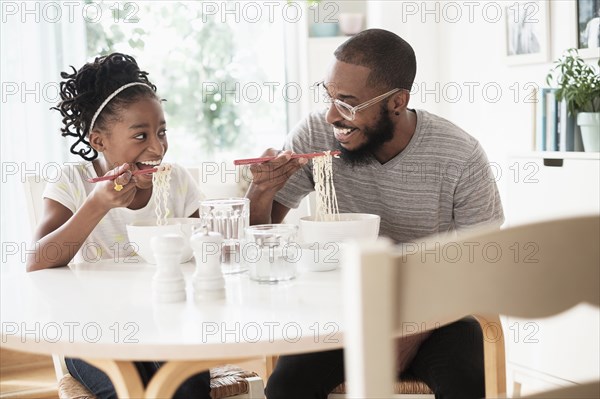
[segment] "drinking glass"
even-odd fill
[[[249,224],[249,207],[250,201],[246,198],[227,198],[225,199],[213,199],[200,201],[200,208],[199,210],[201,222],[211,231],[220,233],[223,238],[223,244],[221,254],[221,267],[223,274],[231,274],[243,272],[248,269],[241,260],[241,244],[244,239],[245,229]]]
[[[300,259],[302,252],[297,240],[298,225],[289,224],[269,224],[251,226],[246,228],[246,241],[242,250],[242,257],[244,262],[248,265],[250,278],[253,280],[266,283],[275,283],[292,279],[296,277],[297,264]]]

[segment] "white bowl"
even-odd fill
[[[351,213],[341,213],[340,220],[334,221],[315,221],[315,216],[307,216],[300,218],[300,230],[303,243],[308,244],[317,242],[323,244],[330,242],[342,242],[350,239],[363,240],[369,240],[373,241],[377,239],[379,231],[380,220],[380,216],[373,214]]]
[[[299,262],[299,266],[310,271],[314,271],[318,272],[329,271],[337,269],[341,261],[341,243],[337,242],[330,242],[323,244],[317,242],[310,244],[300,244],[301,252],[301,257]]]
[[[177,234],[182,236],[184,241],[184,245],[181,250],[181,254],[180,263],[184,263],[190,260],[193,256],[193,252],[190,244],[190,240],[192,233],[192,226],[200,224],[199,218],[169,218],[166,225],[156,225],[156,219],[140,221],[129,224],[126,226],[129,242],[136,247],[136,253],[140,256],[147,262],[156,265],[156,261],[151,244],[151,239],[156,236],[160,236],[168,234]]]

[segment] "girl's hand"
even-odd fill
[[[113,175],[118,175],[117,179],[95,183],[95,187],[89,198],[94,201],[98,206],[106,209],[107,211],[113,208],[120,207],[127,207],[133,200],[137,190],[135,179],[131,173],[129,164],[126,163],[106,173],[105,176]]]

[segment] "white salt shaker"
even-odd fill
[[[185,280],[179,265],[184,244],[184,240],[182,236],[175,234],[168,234],[161,236],[151,238],[151,244],[157,265],[157,270],[153,278],[152,286],[154,299],[158,302],[165,303],[186,301]]]
[[[225,282],[221,268],[221,252],[223,243],[223,239],[221,233],[209,232],[207,226],[203,226],[199,231],[192,235],[190,239],[190,244],[193,250],[196,264],[195,272],[192,278],[192,284],[194,291],[194,297],[196,301],[200,301],[217,299],[221,299],[225,297]]]

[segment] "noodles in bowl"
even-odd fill
[[[333,157],[330,151],[325,151],[323,156],[313,158],[313,179],[315,184],[316,204],[315,216],[301,217],[300,222],[301,234],[305,243],[315,243],[340,242],[350,239],[363,239],[374,240],[378,237],[380,219],[379,215],[360,213],[344,213],[340,214],[333,179]]]
[[[380,217],[374,214],[350,213],[341,213],[338,220],[328,221],[320,221],[312,216],[307,216],[300,218],[300,228],[302,239],[304,243],[313,243],[317,242],[323,244],[331,242],[340,242],[352,239],[373,241],[377,239],[379,231]]]
[[[323,156],[314,158],[312,170],[316,197],[316,206],[315,215],[300,218],[300,230],[302,243],[304,264],[312,271],[323,271],[335,269],[340,261],[334,257],[338,252],[339,243],[350,239],[365,240],[374,240],[378,237],[380,220],[379,215],[356,213],[340,213],[333,178],[333,157],[330,151],[325,151]]]
[[[171,213],[168,207],[170,183],[172,168],[171,164],[161,164],[156,169],[152,176],[153,190],[152,199],[153,197],[154,213],[157,218],[137,221],[126,225],[126,228],[130,245],[133,246],[134,251],[148,263],[155,264],[156,261],[151,243],[152,237],[159,237],[170,234],[176,234],[182,236],[184,244],[181,250],[180,264],[188,261],[193,257],[193,252],[189,243],[194,225],[199,225],[201,221],[197,218],[167,218]]]
[[[304,267],[312,271],[323,271],[334,270],[339,265],[341,256],[340,243],[349,240],[362,240],[375,241],[378,237],[380,222],[380,216],[372,214],[350,213],[343,213],[338,215],[338,219],[331,221],[319,221],[315,216],[308,216],[300,218],[300,231],[302,242],[302,256],[301,261]]]

